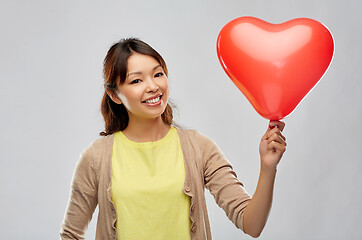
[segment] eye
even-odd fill
[[[162,72],[158,72],[160,73],[156,73],[155,76],[156,77],[160,77],[164,75],[164,73]]]
[[[141,82],[141,80],[140,79],[136,79],[130,82],[132,83],[129,84],[135,84]]]

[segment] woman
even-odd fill
[[[258,237],[265,225],[271,207],[276,168],[285,150],[285,138],[281,133],[284,127],[284,123],[272,120],[260,143],[261,170],[256,191],[252,198],[247,194],[229,163],[213,141],[194,130],[187,130],[173,126],[172,115],[172,108],[168,102],[169,92],[166,64],[160,55],[149,45],[137,39],[131,38],[122,40],[110,47],[104,62],[105,91],[101,106],[101,111],[105,121],[105,131],[100,133],[103,137],[92,143],[82,154],[75,171],[72,183],[72,190],[65,217],[60,234],[62,239],[83,239],[85,230],[97,205],[99,206],[96,239],[211,239],[211,234],[204,194],[204,188],[209,189],[217,203],[236,226],[253,237]]]

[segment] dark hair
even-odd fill
[[[118,85],[123,84],[126,78],[127,72],[127,61],[132,54],[138,53],[150,56],[154,58],[158,61],[167,77],[168,74],[166,63],[159,53],[146,43],[136,38],[126,38],[121,40],[110,47],[104,60],[103,72],[104,76],[104,84],[105,90],[113,91],[116,91]],[[105,91],[101,103],[101,110],[105,123],[105,131],[100,133],[101,136],[105,136],[123,130],[127,127],[129,119],[127,110],[124,105],[115,103],[108,95],[106,91]],[[168,103],[161,117],[164,123],[170,126],[173,122],[173,111],[171,105]]]

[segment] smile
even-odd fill
[[[158,97],[144,101],[143,102],[143,103],[147,103],[151,104],[159,102],[162,96],[163,95],[159,95]]]

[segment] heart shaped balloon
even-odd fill
[[[220,32],[217,41],[217,54],[222,66],[235,85],[240,89],[260,115],[271,120],[280,120],[290,114],[321,78],[326,71],[333,57],[334,45],[333,37],[327,28],[319,22],[312,19],[304,18],[295,19],[279,24],[272,24],[253,17],[240,17],[226,24]]]

